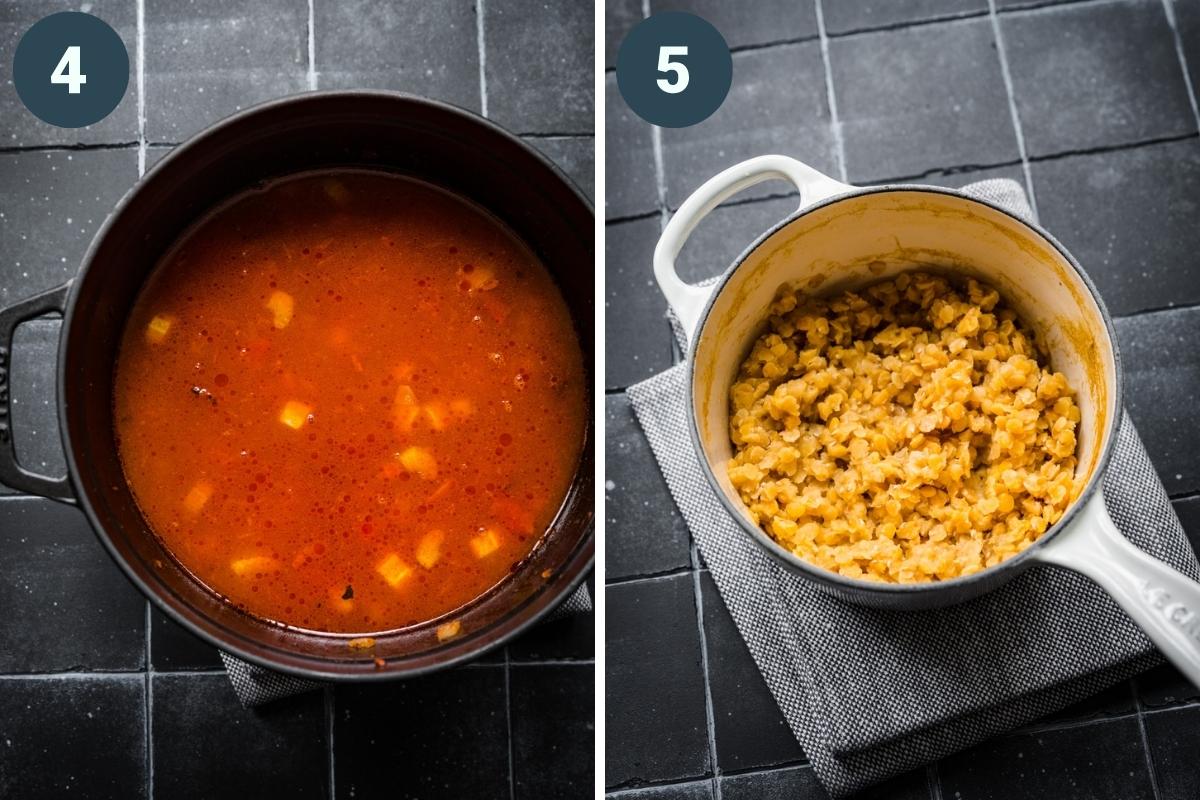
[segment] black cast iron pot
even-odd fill
[[[570,490],[540,546],[511,576],[462,612],[463,635],[439,644],[431,624],[378,635],[373,649],[358,651],[348,647],[349,636],[292,630],[238,611],[188,575],[171,557],[149,529],[128,488],[117,455],[112,414],[114,366],[124,322],[157,260],[186,228],[220,202],[263,180],[322,167],[367,167],[415,176],[471,199],[503,220],[536,252],[553,275],[573,315],[590,377],[594,370],[594,220],[592,206],[558,169],[518,138],[474,114],[430,100],[389,92],[317,92],[270,102],[221,121],[168,154],[120,201],[93,241],[76,278],[59,287],[0,310],[0,481],[18,490],[80,506],[110,555],[141,591],[173,619],[222,650],[269,668],[316,679],[365,680],[415,675],[463,662],[507,641],[555,608],[584,579],[593,558],[594,432],[591,428]],[[8,364],[14,328],[22,321],[51,311],[63,314],[57,373],[58,415],[69,473],[61,479],[38,475],[17,464],[9,413]]]

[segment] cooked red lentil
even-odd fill
[[[1020,552],[1058,520],[1083,487],[1076,476],[1075,431],[1081,416],[1065,376],[1050,370],[1032,335],[994,289],[971,279],[961,286],[937,275],[914,272],[824,300],[787,289],[772,304],[767,331],[755,342],[731,390],[731,435],[735,450],[727,474],[756,521],[775,540],[805,560],[848,577],[903,583],[946,579],[977,572]]]

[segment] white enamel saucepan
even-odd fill
[[[785,567],[827,591],[857,604],[898,609],[932,608],[964,601],[996,588],[1033,564],[1050,564],[1081,572],[1105,589],[1189,679],[1200,687],[1200,585],[1133,546],[1116,528],[1106,509],[1100,480],[1109,461],[1121,415],[1122,372],[1113,324],[1091,280],[1068,252],[1040,227],[988,202],[949,189],[902,185],[862,188],[845,185],[792,158],[774,155],[750,159],[711,178],[686,200],[668,224],[655,250],[654,268],[658,283],[688,335],[689,420],[695,446],[714,491],[749,537]],[[729,390],[740,364],[765,326],[766,309],[784,284],[819,285],[822,292],[834,293],[884,279],[917,266],[962,277],[974,277],[997,288],[1018,314],[1038,332],[1055,370],[1063,372],[1077,392],[1082,419],[1077,433],[1079,472],[1087,478],[1084,490],[1059,521],[1029,547],[1009,559],[973,575],[937,582],[893,585],[848,578],[805,562],[779,545],[754,522],[727,477],[726,466],[733,453],[728,424]],[[788,180],[800,191],[799,209],[759,237],[712,286],[692,286],[678,278],[674,262],[693,228],[716,206],[739,191],[766,180]]]

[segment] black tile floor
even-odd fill
[[[591,615],[548,624],[475,664],[428,678],[396,685],[327,689],[247,712],[238,704],[215,651],[150,607],[107,557],[79,511],[0,488],[0,719],[0,797],[27,800],[68,797],[113,798],[335,797],[590,798],[594,781],[594,627]],[[112,116],[91,128],[69,131],[41,124],[21,108],[7,75],[0,82],[0,306],[28,297],[73,275],[93,234],[122,194],[173,145],[221,117],[262,100],[308,89],[361,87],[395,89],[431,96],[487,113],[540,148],[590,194],[594,184],[592,4],[567,2],[547,9],[528,0],[429,3],[367,0],[217,0],[96,0],[89,6],[124,37],[133,69],[127,95]],[[59,322],[38,319],[19,328],[12,367],[13,419],[22,463],[52,474],[64,469],[54,410],[54,365]],[[10,52],[21,34],[40,16],[79,5],[56,0],[43,3],[0,3],[0,52]]]
[[[783,721],[702,564],[689,552],[687,534],[622,390],[679,359],[651,272],[651,254],[665,218],[706,178],[745,157],[775,151],[799,157],[841,179],[863,183],[901,179],[956,187],[988,177],[1010,177],[1026,185],[1042,222],[1074,252],[1093,276],[1116,320],[1127,371],[1127,404],[1194,546],[1200,546],[1200,471],[1190,454],[1200,445],[1200,426],[1191,412],[1200,400],[1200,122],[1193,90],[1200,75],[1200,1],[1165,0],[803,0],[762,13],[745,4],[734,15],[703,0],[650,1],[640,11],[689,7],[714,22],[734,47],[734,86],[725,108],[694,130],[659,132],[630,114],[608,76],[607,333],[607,725],[606,784],[612,797],[624,800],[794,800],[827,797]],[[1200,796],[1200,692],[1164,665],[1030,726],[868,791],[864,797],[973,800],[1027,797],[1192,800]],[[691,282],[720,273],[761,231],[793,210],[798,199],[785,188],[770,187],[719,208],[701,224],[680,256],[679,272]],[[609,3],[608,30],[623,33],[639,18],[637,2]],[[608,43],[610,71],[618,43]]]

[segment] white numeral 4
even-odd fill
[[[690,76],[687,68],[683,63],[671,61],[671,56],[684,56],[688,54],[688,46],[661,46],[659,50],[658,71],[674,73],[675,77],[674,82],[664,78],[658,78],[657,83],[658,87],[663,91],[670,94],[675,94],[683,92],[689,84]]]
[[[52,84],[67,84],[69,94],[79,94],[81,85],[87,82],[86,76],[80,72],[80,46],[69,46],[66,50],[52,73],[50,80]]]

